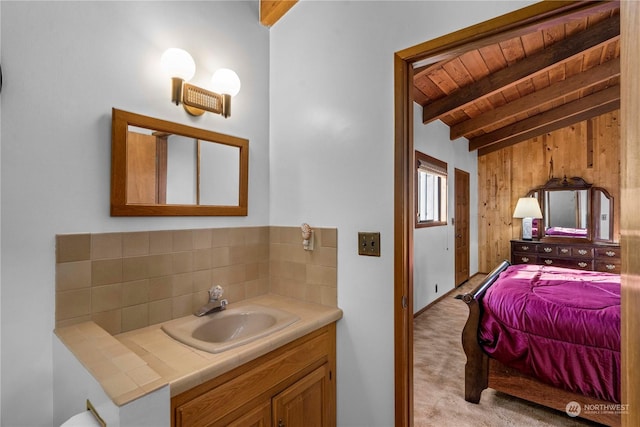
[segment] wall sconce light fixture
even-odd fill
[[[533,218],[539,219],[543,217],[537,198],[531,197],[524,197],[518,199],[513,215],[514,218],[522,218],[522,240],[532,240],[532,228]]]
[[[217,70],[213,75],[211,83],[212,91],[187,83],[195,74],[195,62],[189,53],[182,49],[176,48],[170,48],[165,51],[161,58],[161,65],[164,71],[172,79],[171,101],[178,105],[182,103],[186,111],[190,114],[196,116],[202,115],[205,111],[220,114],[224,117],[229,117],[231,109],[231,98],[239,92],[241,85],[239,78],[235,72],[225,68]]]

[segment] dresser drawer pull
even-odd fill
[[[607,264],[606,267],[609,270],[613,270],[617,267],[615,265],[611,264]]]
[[[561,250],[560,248],[560,252],[564,254],[568,253],[569,251],[570,250],[566,248],[562,248]]]
[[[583,262],[579,262],[578,265],[581,268],[585,268],[587,265],[587,263]]]
[[[617,254],[613,251],[609,251],[605,252],[606,255],[610,257],[612,257],[616,255]]]
[[[521,260],[523,263],[527,263],[529,260],[529,258],[527,257],[522,257]]]
[[[547,259],[544,260],[545,264],[549,265],[553,264],[553,260]]]
[[[524,251],[528,251],[529,249],[529,247],[527,246],[523,246],[520,248]]]
[[[550,247],[545,247],[543,248],[544,252],[548,253],[552,252],[553,249]]]
[[[584,249],[579,249],[578,252],[580,255],[584,255],[588,253],[588,251]]]

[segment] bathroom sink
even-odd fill
[[[230,308],[201,317],[191,316],[173,320],[162,325],[162,330],[176,340],[193,347],[212,353],[218,353],[242,345],[280,330],[299,320],[298,316],[288,312],[270,307],[254,304]]]

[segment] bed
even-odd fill
[[[469,317],[462,333],[463,348],[467,357],[465,368],[465,400],[479,404],[482,390],[490,388],[565,412],[571,416],[578,416],[611,426],[620,426],[620,413],[625,410],[620,397],[620,276],[616,274],[577,270],[539,265],[513,265],[503,260],[475,290],[462,296],[469,309]]]

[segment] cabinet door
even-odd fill
[[[328,389],[327,380],[327,365],[325,364],[309,374],[280,393],[272,399],[273,421],[273,427],[324,427],[328,425],[327,402],[326,398]]]
[[[267,427],[271,426],[271,401],[268,400],[257,407],[239,418],[231,422],[226,426],[230,427]]]

